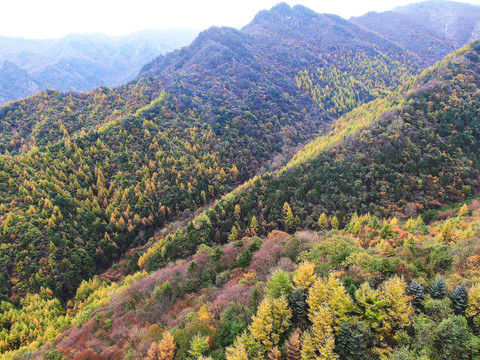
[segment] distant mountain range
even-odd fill
[[[88,91],[99,86],[117,86],[134,78],[143,65],[157,56],[186,45],[192,41],[198,32],[190,29],[170,29],[141,31],[125,36],[109,36],[101,34],[73,34],[57,39],[48,39],[42,40],[4,37],[0,37],[0,104],[27,96],[44,89],[50,88],[62,91]]]
[[[480,37],[480,6],[470,4],[437,0],[432,0],[395,8],[390,11],[380,13],[370,12],[362,16],[350,19],[351,21],[396,43],[425,59],[431,64],[441,59],[450,52]]]

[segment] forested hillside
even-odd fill
[[[2,246],[0,258],[3,266],[1,298],[17,301],[26,293],[48,286],[56,297],[66,300],[73,296],[80,281],[105,268],[132,246],[144,243],[157,229],[206,205],[263,169],[277,166],[295,146],[309,139],[329,124],[332,118],[395,87],[419,69],[419,64],[396,46],[337,17],[316,14],[305,8],[282,5],[261,14],[242,31],[213,28],[204,32],[187,48],[156,60],[147,66],[136,81],[116,89],[101,88],[90,93],[76,94],[47,91],[0,108],[0,148],[4,153],[0,158],[0,171]],[[305,86],[297,83],[299,77],[317,64],[330,69],[334,66],[346,66],[342,78],[329,71],[325,78],[333,92],[338,94],[334,101],[313,98]],[[374,84],[369,76],[358,77],[359,93],[345,95],[343,77],[354,77],[367,72],[379,78]],[[361,58],[358,66],[348,62],[343,50],[328,49],[333,36]],[[278,44],[266,43],[263,36],[255,36],[259,26],[277,34]],[[318,57],[315,50],[332,53],[331,59]],[[297,44],[293,39],[307,32],[311,35]],[[315,37],[315,29],[322,29],[320,40]],[[386,69],[403,73],[396,78]],[[286,53],[296,57],[294,64]]]
[[[71,324],[51,345],[46,345],[33,357],[41,359],[183,359],[187,358],[216,359],[314,359],[319,356],[335,359],[473,359],[480,353],[478,323],[480,289],[477,283],[480,269],[479,264],[480,204],[478,200],[438,212],[439,219],[427,227],[421,217],[402,220],[395,218],[380,219],[373,215],[353,216],[342,231],[333,218],[321,218],[313,231],[302,231],[292,234],[276,231],[261,237],[251,235],[224,246],[200,246],[195,255],[148,274],[142,270],[119,283],[103,282],[97,279],[82,283],[66,314],[49,320],[42,308],[48,304],[53,311],[61,312],[58,303],[55,307],[47,292],[25,301],[31,311],[37,311],[31,318],[53,333],[66,324]],[[1,318],[4,322],[13,320],[13,327],[20,329],[4,338],[3,346],[16,336],[26,334],[17,325],[27,317],[24,312],[9,308]]]
[[[474,359],[480,355],[478,265],[480,162],[480,40],[475,41],[421,72],[442,50],[441,46],[414,53],[379,35],[334,15],[318,14],[302,6],[277,5],[269,11],[262,11],[244,29],[214,28],[202,32],[190,45],[147,63],[134,81],[116,88],[100,88],[87,93],[42,92],[0,108],[0,359],[148,359],[397,359]]]
[[[315,140],[295,155],[286,168],[254,179],[240,189],[228,195],[213,207],[196,219],[205,225],[200,228],[195,221],[150,251],[151,261],[164,261],[181,257],[202,243],[220,243],[237,239],[251,231],[254,222],[257,234],[265,234],[274,229],[294,230],[313,226],[321,213],[336,217],[340,225],[345,224],[354,213],[368,213],[380,217],[391,215],[407,217],[464,199],[477,193],[479,189],[479,129],[480,43],[477,41],[426,71],[418,78],[384,99],[378,99],[353,111],[333,124],[331,133]]]

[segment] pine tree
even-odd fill
[[[330,360],[338,359],[338,355],[334,354],[335,343],[333,326],[333,320],[329,309],[325,305],[313,314],[312,321],[311,334],[313,343],[315,348],[321,355],[321,359]]]
[[[323,230],[328,228],[329,224],[328,225],[328,220],[326,214],[323,212],[320,216],[318,220],[317,224],[320,230]]]
[[[395,276],[384,283],[384,288],[381,296],[384,301],[386,312],[384,315],[385,330],[387,331],[387,335],[392,335],[393,329],[406,327],[410,324],[412,316],[414,312],[413,308],[409,301],[406,291],[407,286],[403,279]]]
[[[239,232],[237,227],[238,226],[234,225],[231,230],[230,235],[229,233],[228,239],[230,242],[234,242],[234,241],[238,240],[239,236]]]
[[[160,358],[160,348],[158,343],[157,342],[153,342],[150,347],[148,351],[147,356],[145,359],[146,360],[159,360]]]
[[[286,345],[286,359],[289,360],[300,360],[301,358],[301,332],[300,328],[297,328],[290,336]]]
[[[333,328],[337,331],[339,330],[341,325],[348,320],[348,315],[353,309],[353,302],[347,291],[343,285],[337,277],[331,274],[328,279],[326,285],[329,290],[329,294],[327,302],[329,310],[332,315]]]
[[[422,304],[422,302],[424,299],[424,289],[423,285],[418,283],[414,278],[411,283],[407,288],[407,294],[412,297],[411,301],[413,306],[417,308],[421,308]]]
[[[456,288],[452,293],[451,297],[453,309],[455,315],[465,316],[465,312],[468,306],[468,293],[466,287],[462,285]]]
[[[339,333],[336,339],[336,351],[339,355],[340,360],[362,360],[366,358],[367,346],[367,340],[364,333],[360,331],[355,327],[345,322],[340,329]]]
[[[448,295],[446,284],[443,278],[441,277],[440,276],[430,288],[429,290],[430,294],[433,299],[440,299],[440,300],[444,298]]]
[[[206,353],[208,351],[209,345],[208,347],[207,337],[205,336],[195,335],[191,340],[190,344],[190,348],[188,352],[190,356],[190,358],[195,360]]]
[[[250,229],[254,235],[257,234],[259,227],[258,221],[257,220],[255,216],[253,216],[251,220],[250,227]]]
[[[316,278],[316,275],[314,271],[315,266],[313,263],[303,262],[298,268],[293,278],[295,285],[305,291],[313,284]]]
[[[465,216],[469,214],[469,209],[467,205],[468,204],[463,204],[463,205],[460,209],[458,215],[461,216]]]
[[[281,353],[278,348],[279,347],[275,347],[268,353],[267,358],[270,360],[280,360],[281,358]]]
[[[359,315],[368,323],[374,332],[380,333],[384,333],[384,324],[385,302],[380,295],[380,292],[371,288],[369,284],[365,282],[355,291],[355,296],[357,303]]]
[[[153,342],[148,352],[148,356],[147,356],[146,360],[173,360],[175,356],[176,349],[176,345],[173,336],[168,332],[164,332],[162,339],[159,343]]]
[[[227,347],[226,350],[225,357],[226,355],[226,360],[249,360],[248,356],[248,352],[245,343],[246,334],[245,333],[238,337],[235,341],[234,346],[230,347]]]
[[[292,319],[295,324],[298,324],[303,327],[306,323],[307,317],[307,305],[305,295],[302,289],[298,288],[292,292],[289,298],[289,305],[292,310]]]
[[[283,211],[285,224],[285,229],[287,232],[293,229],[295,219],[292,211],[290,205],[286,202],[285,202],[283,207]]]

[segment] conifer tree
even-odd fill
[[[267,358],[270,360],[280,360],[281,358],[281,352],[279,350],[277,346],[276,346],[269,352]]]
[[[292,311],[292,319],[295,324],[298,324],[303,327],[306,323],[307,317],[307,305],[305,295],[301,288],[296,288],[292,293],[289,298],[289,305]]]
[[[468,204],[463,204],[463,205],[460,209],[458,215],[461,216],[465,216],[469,214],[469,209],[467,205]]]
[[[301,360],[315,360],[316,358],[315,350],[313,341],[311,336],[309,332],[305,332],[303,335],[303,338],[301,350]]]
[[[331,221],[331,225],[332,229],[338,229],[340,225],[339,221],[337,217],[338,216],[334,216]]]
[[[298,268],[293,278],[295,285],[305,291],[312,285],[316,278],[316,275],[314,271],[315,264],[307,262],[303,262]]]
[[[283,208],[284,219],[285,225],[285,229],[287,232],[293,229],[295,219],[292,211],[290,205],[286,202],[285,201]]]
[[[191,340],[190,344],[190,348],[188,352],[190,356],[190,359],[196,360],[197,359],[208,351],[209,345],[208,347],[207,337],[205,336],[195,335]]]
[[[291,294],[292,290],[289,277],[283,270],[280,269],[275,271],[272,275],[271,279],[267,282],[265,290],[267,294],[274,298],[277,298],[283,295],[287,297]]]
[[[326,306],[322,306],[319,310],[314,313],[312,319],[311,335],[314,346],[321,356],[320,359],[331,360],[338,359],[338,355],[334,353],[335,344],[334,331],[332,326],[333,324],[333,320],[330,311]]]
[[[433,299],[438,299],[440,300],[444,298],[448,295],[446,284],[443,278],[441,277],[440,276],[430,288],[429,290],[430,294]]]
[[[328,228],[329,224],[328,225],[328,220],[326,214],[323,212],[320,216],[318,220],[317,224],[320,230],[323,230]]]
[[[460,285],[453,291],[451,296],[452,304],[455,316],[456,315],[465,316],[465,312],[468,306],[468,293],[466,288],[464,285]]]
[[[173,336],[168,332],[164,332],[162,339],[159,343],[153,342],[148,352],[148,356],[147,356],[146,360],[173,360],[175,356],[176,349],[176,345]]]
[[[424,290],[423,285],[418,283],[414,278],[411,283],[407,288],[407,294],[412,297],[411,301],[413,306],[417,308],[421,308],[422,304],[422,302],[424,299]]]
[[[301,358],[301,332],[300,328],[297,328],[290,336],[286,345],[286,359],[289,360],[300,360]]]
[[[272,298],[267,296],[261,303],[258,308],[257,313],[252,319],[252,322],[249,327],[252,341],[261,344],[260,355],[269,351],[279,343],[282,334],[287,330],[290,325],[291,312],[288,306],[286,298],[283,296],[277,299]]]
[[[360,331],[355,327],[347,323],[344,323],[341,328],[336,339],[336,351],[338,354],[340,360],[362,360],[366,358],[367,344],[367,340],[364,333]]]

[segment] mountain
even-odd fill
[[[299,151],[283,169],[253,179],[227,196],[202,215],[209,226],[200,231],[193,222],[161,243],[145,258],[153,262],[173,260],[186,254],[201,243],[222,243],[249,232],[253,216],[257,224],[256,234],[265,234],[274,229],[301,229],[314,226],[321,213],[336,216],[340,224],[345,224],[354,213],[371,214],[380,217],[390,216],[407,217],[459,201],[478,193],[480,189],[478,166],[480,141],[478,89],[480,85],[480,43],[478,40],[426,71],[398,91],[357,108],[335,122],[330,133],[319,137]]]
[[[365,105],[335,122],[329,135],[318,138],[301,150],[286,168],[254,180],[227,196],[176,233],[162,238],[140,257],[138,263],[143,269],[114,283],[96,278],[82,283],[65,316],[46,290],[25,300],[28,309],[39,309],[48,306],[48,312],[34,312],[33,320],[53,332],[65,325],[64,331],[53,341],[45,345],[33,358],[99,359],[152,358],[163,352],[170,359],[183,359],[190,355],[226,359],[262,359],[285,354],[294,359],[307,352],[333,358],[359,359],[404,358],[449,358],[453,349],[467,359],[480,354],[477,329],[480,287],[474,284],[478,275],[480,214],[478,171],[480,136],[479,125],[480,41],[475,41],[424,72],[393,94]],[[441,205],[441,199],[453,206],[437,209],[437,220],[427,225],[418,213]],[[3,323],[24,318],[25,310],[4,306]],[[189,255],[183,250],[196,240],[201,240]],[[24,333],[19,325],[6,342]],[[414,196],[415,202],[400,211],[399,206]],[[475,193],[475,200],[455,201]],[[382,211],[390,211],[397,216],[381,217]],[[48,314],[61,313],[48,321]],[[227,240],[214,234],[229,234]],[[45,335],[30,333],[46,341]]]
[[[480,6],[450,1],[443,1],[431,0],[398,7],[390,11],[380,13],[370,12],[362,16],[350,19],[351,21],[396,43],[408,50],[420,56],[431,64],[440,60],[450,52],[480,37]]]
[[[20,97],[26,97],[31,94],[39,91],[40,87],[38,83],[30,77],[28,73],[10,61],[5,61],[0,68],[0,105],[7,102],[17,97],[11,92],[13,91]]]
[[[13,102],[0,109],[0,165],[1,216],[4,247],[0,250],[5,268],[1,297],[14,299],[47,286],[63,301],[73,296],[80,281],[103,270],[132,246],[144,244],[156,229],[192,213],[260,172],[279,166],[295,147],[309,140],[329,125],[334,118],[350,109],[398,86],[407,78],[421,69],[418,61],[396,45],[374,34],[362,30],[338,17],[316,14],[303,7],[280,5],[256,18],[243,31],[227,28],[213,28],[202,32],[190,46],[158,58],[144,67],[138,79],[117,89],[102,88],[82,94],[45,91],[20,101]],[[312,89],[327,81],[334,99],[313,98],[301,80],[311,76]],[[263,32],[277,33],[275,41],[266,42]],[[344,83],[354,80],[356,88],[346,89]],[[336,48],[331,46],[332,37],[344,46]],[[293,38],[301,34],[308,35],[308,41]],[[343,67],[342,76],[338,76],[332,69]],[[316,74],[319,68],[328,69],[325,74]]]
[[[216,339],[203,340],[213,323],[204,323],[209,311],[195,315],[197,304],[215,300],[217,289],[233,278],[234,285],[267,280],[276,260],[284,256],[282,269],[293,271],[302,249],[295,238],[287,248],[292,256],[282,254],[279,246],[286,245],[291,236],[281,234],[258,255],[258,266],[243,274],[262,244],[262,239],[239,240],[245,235],[267,236],[272,230],[312,229],[323,211],[347,231],[371,223],[372,252],[384,251],[388,259],[391,229],[378,218],[396,215],[398,220],[478,194],[478,130],[479,44],[475,42],[421,73],[431,58],[411,53],[398,44],[335,15],[318,14],[302,6],[279,5],[260,13],[242,30],[215,27],[202,32],[189,46],[158,57],[143,67],[137,79],[116,88],[101,87],[86,93],[45,91],[0,107],[0,349],[3,357],[28,356],[57,335],[64,326],[70,327],[61,345],[38,358],[145,358],[150,344],[160,338],[163,327],[176,327],[177,358],[200,357],[215,340],[218,358],[248,324],[266,288],[259,283],[247,307],[233,310],[232,314],[242,313],[243,324],[232,323]],[[373,274],[388,277],[412,265],[376,258]],[[397,346],[397,338],[388,332],[377,334],[377,355]],[[332,269],[312,244],[312,250],[320,272],[327,274]],[[253,286],[239,294],[227,287],[223,299],[248,298]],[[247,333],[236,342],[254,352],[254,340],[246,345]],[[434,261],[418,265],[421,273],[432,277],[433,270],[420,270]],[[280,288],[292,289],[283,274]],[[148,280],[146,275],[167,266]],[[148,335],[152,322],[161,321]],[[439,260],[447,252],[437,248]],[[428,246],[420,253],[427,257]]]
[[[2,93],[1,104],[30,95],[40,90],[49,88],[64,91],[88,91],[101,86],[117,86],[136,77],[141,67],[146,63],[160,54],[165,53],[186,45],[196,36],[197,32],[193,30],[183,29],[170,29],[168,30],[151,30],[138,32],[124,36],[109,36],[101,34],[71,34],[59,39],[36,40],[32,39],[0,37],[0,64],[15,64],[18,69],[18,75],[1,73]],[[25,82],[25,72],[31,80],[19,87],[21,83]],[[27,85],[32,83],[36,86]]]

